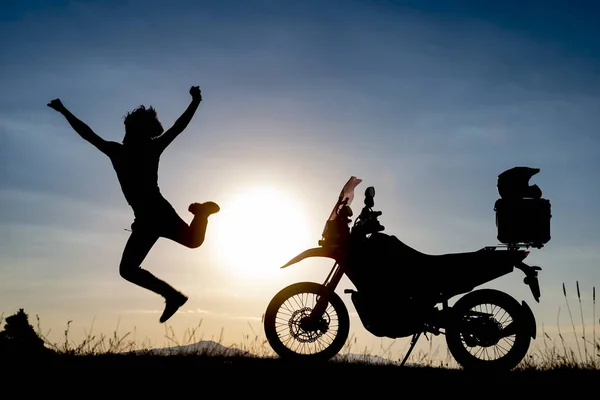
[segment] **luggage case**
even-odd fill
[[[502,243],[510,245],[525,245],[540,248],[551,239],[550,231],[551,205],[548,199],[541,198],[537,199],[533,198],[516,199],[514,200],[502,198],[496,201],[494,208],[496,215],[497,239]]]

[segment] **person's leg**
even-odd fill
[[[141,232],[134,229],[131,234],[125,246],[122,256],[119,268],[120,275],[128,281],[165,297],[177,291],[167,283],[161,280],[145,269],[141,268],[141,264],[150,250],[158,239],[157,235]]]
[[[138,226],[134,224],[131,235],[126,244],[122,257],[119,269],[121,276],[130,282],[154,292],[164,297],[166,301],[165,308],[159,320],[162,323],[169,319],[189,298],[175,289],[170,285],[157,277],[145,269],[141,268],[141,264],[154,244],[158,239],[158,235],[153,233],[140,231]]]
[[[156,234],[155,242],[159,237],[165,237],[186,246],[190,248],[197,248],[203,243],[209,215],[219,211],[219,207],[214,203],[195,203],[188,208],[194,215],[194,219],[189,225],[182,219],[168,202],[164,200],[161,205],[154,210],[151,217],[149,217],[151,228]],[[166,306],[160,318],[160,322],[162,323],[169,319],[189,298],[185,295],[171,288],[175,293],[165,295],[166,301]]]
[[[208,221],[208,217],[212,214],[220,210],[219,206],[213,202],[207,202],[205,203],[194,203],[190,205],[188,209],[194,216],[189,226],[173,209],[169,223],[165,221],[164,228],[161,232],[160,235],[183,245],[189,248],[197,248],[202,245],[205,239]]]

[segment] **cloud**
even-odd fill
[[[155,309],[134,309],[130,310],[126,310],[120,311],[121,313],[132,314],[160,314],[164,311],[163,310]]]
[[[163,310],[161,309],[132,309],[128,310],[124,310],[120,312],[130,314],[162,314]],[[186,314],[211,314],[211,312],[206,310],[198,309],[181,309],[176,312]]]
[[[6,187],[0,188],[0,223],[39,227],[50,226],[60,229],[75,228],[80,232],[91,232],[100,228],[109,228],[130,223],[131,218],[130,211],[123,206],[119,207],[112,204],[107,204],[93,198],[82,198],[63,193],[54,193],[38,189],[26,189]]]
[[[261,322],[262,321],[262,317],[250,316],[238,316],[236,317],[232,317],[235,319],[246,320],[250,321]]]
[[[233,320],[239,320],[260,322],[262,319],[261,317],[251,316],[247,316],[235,315],[228,313],[216,313],[211,311],[198,308],[194,309],[185,309],[181,309],[177,311],[177,313],[186,314],[194,314],[209,315],[214,318],[223,318]],[[162,314],[163,310],[161,309],[130,309],[126,310],[120,311],[120,313],[129,314]]]
[[[205,310],[197,308],[198,309],[191,309],[183,310],[183,312],[190,314],[208,314],[212,312]]]

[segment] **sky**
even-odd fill
[[[538,185],[552,206],[551,239],[542,249],[533,249],[526,262],[540,266],[541,303],[535,303],[518,270],[484,286],[501,289],[532,306],[540,330],[568,338],[593,325],[592,289],[600,284],[600,191],[597,185],[600,113],[600,57],[598,7],[591,1],[427,1],[234,1],[6,1],[0,10],[0,150],[0,311],[5,317],[23,308],[52,341],[59,342],[68,323],[75,343],[90,333],[131,333],[135,339],[156,345],[170,343],[170,331],[181,341],[193,326],[202,338],[237,344],[262,334],[261,317],[275,292],[296,281],[324,281],[332,262],[315,258],[283,270],[279,267],[302,250],[315,246],[343,184],[352,176],[362,179],[353,208],[358,212],[366,186],[376,187],[375,206],[386,231],[423,253],[438,254],[472,251],[498,243],[494,210],[498,174],[517,165],[541,168],[529,183]],[[105,140],[122,141],[124,114],[139,105],[154,106],[165,128],[171,125],[190,103],[189,87],[199,85],[204,99],[189,126],[162,155],[159,176],[161,191],[187,222],[192,219],[186,208],[191,202],[215,200],[222,210],[210,218],[205,244],[193,250],[161,238],[142,265],[191,297],[184,307],[165,325],[157,323],[164,304],[160,297],[121,279],[117,270],[133,215],[123,197],[108,158],[80,138],[47,103],[56,98]],[[357,347],[375,352],[384,345],[402,351],[410,339],[391,341],[369,335],[362,327],[348,296],[342,290],[353,286],[345,279],[338,290],[351,311],[351,329]],[[577,283],[580,289],[583,319],[578,314]]]

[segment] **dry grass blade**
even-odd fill
[[[585,363],[589,361],[587,347],[586,339],[585,322],[583,314],[583,310],[582,305],[580,290],[578,281],[576,281],[576,288],[580,311],[582,326],[582,337],[584,348]]]
[[[582,358],[581,349],[579,343],[579,339],[577,335],[577,333],[574,322],[567,295],[566,292],[565,285],[563,282],[563,291],[565,298],[566,303],[573,330],[573,333],[575,337],[576,345],[578,350],[579,358],[580,360],[584,359]]]

